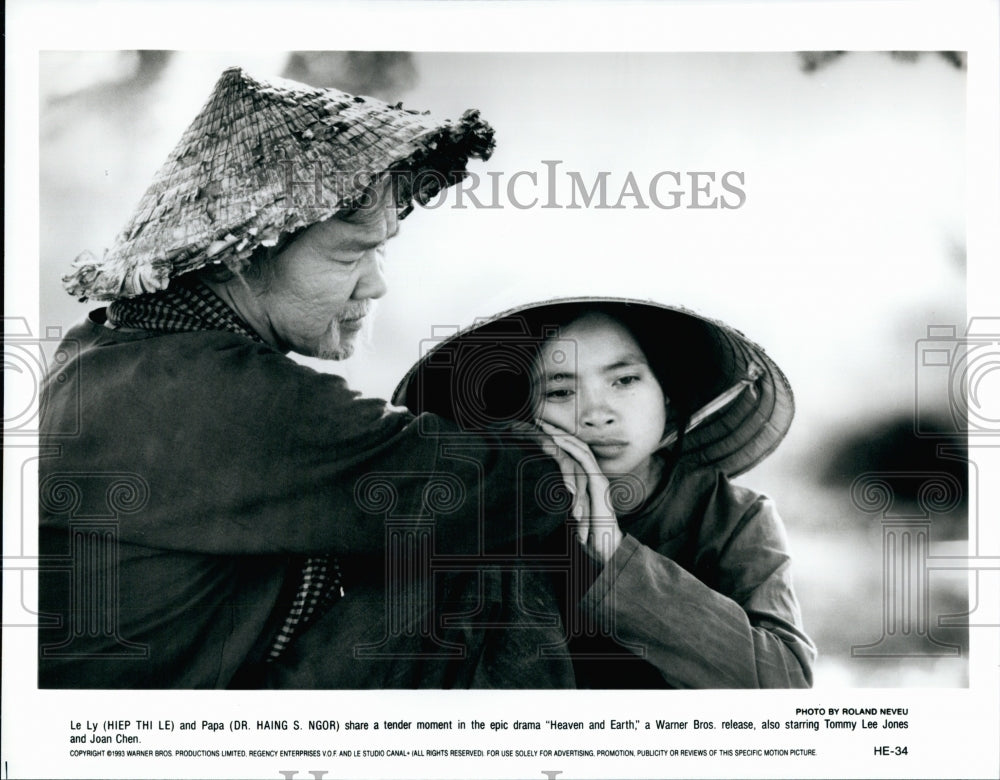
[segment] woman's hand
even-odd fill
[[[559,450],[559,456],[555,456],[567,485],[574,498],[572,513],[577,538],[591,557],[606,565],[621,544],[623,536],[611,503],[608,479],[601,470],[588,446],[575,436],[540,419],[537,424]]]

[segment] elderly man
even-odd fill
[[[538,642],[559,640],[560,628],[524,616],[554,612],[526,573],[484,568],[462,577],[393,579],[399,561],[427,568],[427,554],[475,558],[499,551],[508,562],[564,523],[565,511],[537,505],[538,485],[558,475],[553,462],[529,442],[469,435],[433,415],[415,416],[353,393],[341,378],[297,365],[286,352],[335,359],[349,356],[373,301],[386,293],[380,254],[410,208],[461,177],[469,157],[489,157],[493,131],[471,111],[453,124],[369,99],[278,80],[266,83],[235,69],[227,71],[140,203],[135,215],[103,258],[81,257],[65,285],[77,297],[110,300],[67,335],[66,352],[74,356],[45,384],[42,441],[79,419],[79,434],[59,441],[59,456],[43,460],[40,476],[41,609],[49,627],[39,630],[41,687],[121,687],[571,685],[565,665],[541,657]],[[493,638],[469,623],[450,629],[426,617],[449,609],[499,611],[508,627]],[[400,518],[411,533],[411,551],[390,541]],[[398,597],[413,619],[396,621]]]

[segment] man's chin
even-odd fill
[[[353,345],[345,345],[334,349],[325,349],[321,350],[315,355],[318,359],[332,361],[339,361],[347,359],[353,354],[354,350]]]
[[[353,340],[341,339],[337,343],[322,345],[315,351],[315,357],[323,360],[338,361],[347,359],[355,352],[355,346]]]

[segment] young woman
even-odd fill
[[[559,578],[568,640],[562,651],[571,654],[578,687],[809,687],[815,650],[804,631],[792,581],[784,527],[770,499],[729,481],[764,458],[784,437],[794,412],[791,391],[779,369],[760,348],[727,326],[678,310],[648,303],[602,300],[573,300],[529,306],[508,312],[442,343],[415,366],[396,392],[395,402],[450,416],[467,429],[536,426],[548,437],[547,451],[559,460],[571,502],[571,530],[576,550],[568,576]]]

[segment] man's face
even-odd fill
[[[664,432],[668,402],[641,349],[629,331],[617,321],[601,313],[587,314],[561,329],[560,336],[543,343],[536,369],[534,396],[536,415],[543,420],[573,434],[589,446],[603,472],[610,477],[629,473],[639,478],[649,491],[654,487],[659,471],[653,458]]]
[[[386,241],[398,232],[396,208],[392,202],[383,198],[379,205],[359,210],[347,217],[336,217],[309,227],[274,259],[271,277],[257,302],[278,346],[303,355],[333,360],[346,358],[353,352],[355,340],[371,307],[371,302],[385,294],[387,287],[382,272],[382,257]]]

